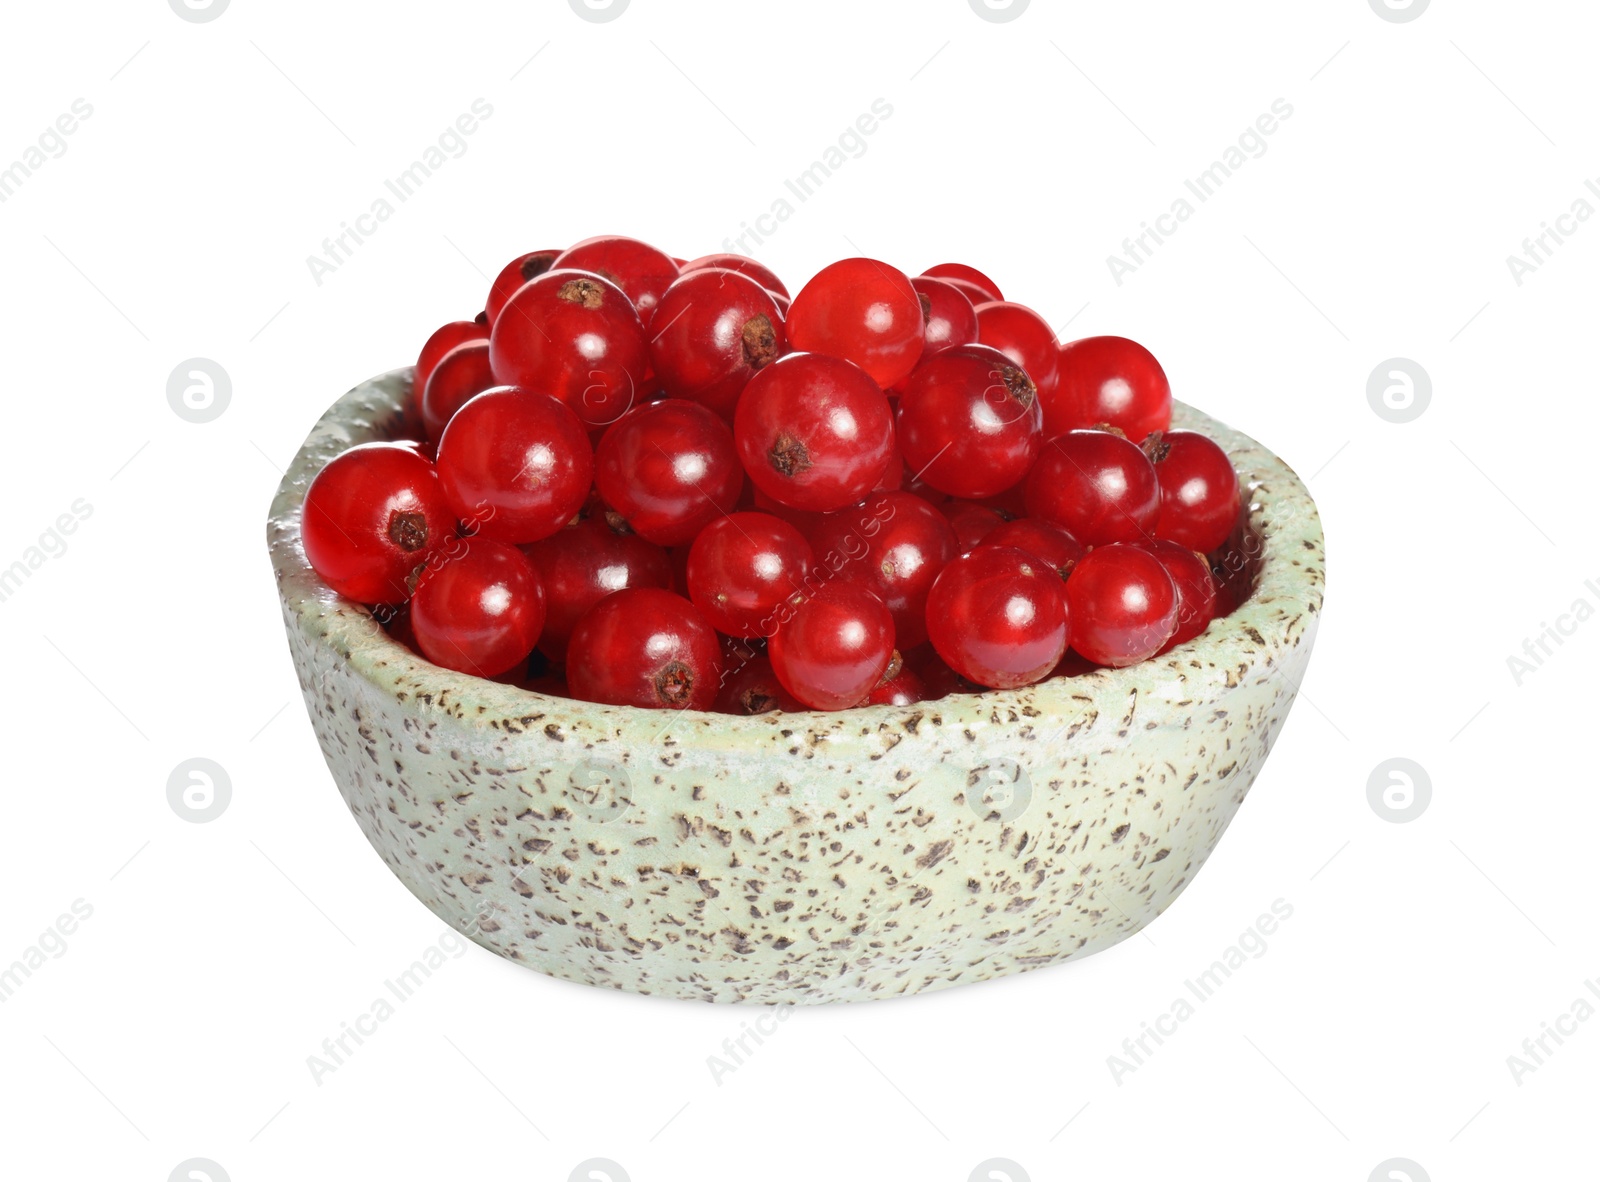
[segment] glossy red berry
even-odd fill
[[[909,279],[900,271],[875,259],[851,258],[827,266],[797,293],[787,315],[790,342],[795,349],[845,359],[862,368],[881,387],[893,386],[912,371],[922,353],[924,320],[921,302]]]
[[[897,439],[906,463],[928,484],[954,496],[975,499],[997,495],[1025,479],[1041,447],[1042,418],[1034,384],[1026,373],[998,351],[982,345],[963,345],[948,349],[922,362],[903,385],[899,401]]]
[[[1125,667],[1155,656],[1167,643],[1178,624],[1177,590],[1162,561],[1138,545],[1119,543],[1096,547],[1078,565],[1065,585],[1071,625],[1071,646],[1079,655],[1100,666]]]
[[[1096,547],[1115,542],[1132,541],[1151,535],[1161,506],[1154,468],[1139,447],[1118,435],[1102,431],[1079,430],[1051,439],[1044,447],[1025,484],[1025,499],[1029,515],[1042,518],[1064,528],[1086,546]]]
[[[916,277],[910,281],[923,306],[924,320],[924,346],[920,363],[924,363],[933,355],[957,345],[974,344],[978,339],[978,325],[974,305],[967,295],[946,280],[928,277]]]
[[[1043,417],[1045,438],[1049,438],[1059,432],[1051,427],[1059,417],[1057,407],[1060,400],[1059,343],[1052,328],[1038,313],[1023,305],[1010,302],[993,302],[976,306],[980,342],[998,350],[1022,368],[1034,382]]]
[[[572,631],[585,613],[607,595],[632,587],[670,588],[673,573],[665,550],[631,533],[613,530],[603,518],[593,518],[562,528],[549,537],[525,547],[545,586],[547,614],[538,649],[556,662],[564,661]]]
[[[648,326],[662,294],[679,275],[678,265],[672,257],[642,241],[622,236],[603,236],[585,240],[564,251],[554,262],[553,267],[583,270],[599,275],[617,285],[633,304],[642,323]]]
[[[755,374],[739,401],[735,417],[735,436],[743,465],[758,489],[782,504],[809,511],[832,511],[861,500],[873,487],[894,456],[894,435],[888,400],[870,376],[848,361],[817,354],[790,354]]]
[[[917,646],[927,639],[926,605],[929,592],[940,572],[959,553],[956,532],[940,511],[915,495],[898,491],[874,495],[858,506],[826,516],[810,536],[819,568],[867,587],[887,606],[893,616],[897,644],[903,648]]]
[[[538,640],[545,618],[545,595],[539,576],[525,555],[517,548],[483,537],[473,537],[446,561],[430,564],[419,579],[410,606],[411,626],[422,654],[435,665],[481,677],[495,677],[524,662]]]
[[[408,577],[455,534],[456,521],[433,464],[404,444],[368,443],[346,450],[323,467],[307,490],[302,513],[301,536],[307,559],[322,579],[339,594],[366,604],[401,604],[409,595]]]
[[[1068,612],[1063,586],[1055,571],[1020,549],[985,544],[958,557],[945,568],[935,583],[927,603],[928,634],[940,657],[962,676],[988,688],[1007,689],[1030,685],[1051,673],[1067,644]]]
[[[956,533],[959,550],[964,553],[983,543],[991,533],[1006,521],[1004,515],[992,507],[965,500],[950,500],[936,508],[947,517]]]
[[[745,479],[730,427],[701,404],[680,399],[667,399],[638,406],[607,430],[595,455],[595,484],[604,502],[620,514],[641,537],[666,547],[690,542],[706,524],[734,510]]]
[[[524,254],[507,264],[493,282],[486,304],[485,315],[490,325],[498,318],[505,305],[522,286],[552,269],[555,260],[561,251],[547,249]]]
[[[892,678],[881,681],[868,696],[867,704],[904,706],[912,705],[925,700],[927,693],[926,687],[918,674],[908,668],[902,667],[901,671]]]
[[[1155,529],[1156,536],[1180,543],[1186,548],[1208,554],[1222,546],[1231,535],[1239,517],[1241,494],[1237,473],[1227,453],[1211,439],[1196,432],[1179,430],[1166,432],[1148,439],[1144,449],[1153,462],[1160,492],[1160,510]]]
[[[485,324],[475,320],[453,322],[446,324],[434,332],[425,343],[420,353],[414,372],[413,387],[414,397],[419,405],[429,377],[444,356],[458,346],[470,341],[489,340],[490,328]]]
[[[763,653],[747,655],[737,667],[728,667],[714,707],[718,712],[739,716],[750,716],[777,710],[793,712],[805,709],[782,685],[772,668],[769,658]]]
[[[644,328],[633,306],[621,288],[597,275],[571,270],[552,270],[522,286],[511,298],[492,327],[491,361],[497,381],[549,394],[570,406],[587,427],[603,427],[620,418],[638,399],[648,372],[648,348]]]
[[[790,293],[775,272],[755,259],[733,253],[718,253],[701,257],[683,264],[680,269],[682,273],[711,268],[735,271],[754,280],[768,291],[787,300]]]
[[[716,701],[722,669],[722,650],[715,632],[690,602],[670,592],[652,588],[632,588],[604,597],[579,622],[568,645],[567,673],[570,690],[579,699],[597,703],[677,710],[710,710]]]
[[[1135,341],[1113,336],[1099,336],[1074,341],[1062,346],[1059,356],[1060,397],[1046,405],[1046,432],[1107,424],[1122,430],[1129,438],[1141,442],[1149,433],[1170,427],[1172,400],[1169,382],[1160,364],[1149,350]]]
[[[984,688],[963,677],[949,666],[931,644],[926,643],[904,653],[904,669],[913,672],[923,684],[923,701],[939,700],[956,693],[974,693],[983,692]]]
[[[556,532],[579,512],[588,494],[594,468],[592,449],[582,425],[568,406],[545,394],[516,387],[498,387],[473,398],[453,416],[439,444],[438,468],[449,503],[473,532],[514,544],[535,542]]]
[[[1087,548],[1063,528],[1038,518],[1029,517],[1008,521],[989,532],[984,539],[986,544],[1015,547],[1032,555],[1053,568],[1064,581],[1087,552]]]
[[[883,677],[893,658],[895,642],[893,619],[887,607],[864,586],[845,580],[833,580],[785,606],[788,614],[769,641],[768,654],[780,682],[798,701],[815,710],[840,710],[861,704]]]
[[[996,302],[1003,301],[1004,297],[998,285],[984,273],[970,266],[959,263],[942,263],[929,268],[923,272],[923,276],[970,285],[983,293],[983,302]]]
[[[468,400],[498,384],[495,380],[490,362],[490,347],[487,339],[479,339],[462,344],[445,355],[434,368],[423,389],[420,406],[423,423],[428,440],[437,445],[449,420]]]
[[[717,630],[733,637],[767,636],[775,630],[778,607],[800,591],[813,559],[812,547],[796,527],[770,514],[742,511],[709,523],[696,537],[688,555],[686,578],[690,598]]]
[[[1204,632],[1214,615],[1216,606],[1216,586],[1209,566],[1202,555],[1178,543],[1163,538],[1137,543],[1160,561],[1173,581],[1178,601],[1176,629],[1162,650],[1167,651],[1194,638]]]
[[[731,421],[737,401],[752,377],[783,354],[787,346],[784,323],[771,294],[756,281],[731,271],[711,268],[688,272],[666,289],[651,327],[650,356],[654,372],[669,397],[693,400]]]

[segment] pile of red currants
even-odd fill
[[[604,237],[515,258],[492,284],[484,314],[439,328],[423,345],[414,376],[415,415],[425,439],[351,447],[318,473],[305,497],[301,532],[308,561],[333,590],[373,607],[391,633],[435,665],[595,703],[738,713],[902,704],[1141,662],[1198,636],[1222,606],[1209,559],[1230,539],[1240,514],[1240,483],[1227,453],[1203,434],[1172,429],[1170,384],[1152,353],[1129,339],[1098,336],[1061,345],[1047,322],[970,266],[943,263],[914,278],[874,259],[850,258],[824,268],[792,298],[776,274],[752,258],[719,253],[684,263],[634,238]]]

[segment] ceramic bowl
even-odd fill
[[[292,656],[324,758],[358,825],[392,872],[436,915],[492,952],[554,977],[643,994],[716,1002],[811,1003],[888,998],[975,982],[1089,956],[1136,933],[1174,901],[1211,854],[1272,749],[1308,662],[1324,592],[1323,540],[1315,505],[1295,473],[1254,441],[1181,405],[1174,424],[1203,430],[1229,451],[1250,493],[1225,561],[1244,603],[1194,641],[1138,666],[908,706],[734,717],[601,706],[541,695],[436,668],[387,637],[365,608],[335,595],[308,567],[299,537],[300,506],[310,480],[326,461],[352,444],[416,433],[407,416],[409,369],[365,382],[331,406],[293,461],[272,505],[268,536]]]

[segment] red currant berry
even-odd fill
[[[623,290],[598,275],[568,270],[552,270],[522,286],[511,298],[496,321],[491,334],[491,361],[497,381],[552,395],[572,408],[587,426],[596,427],[613,423],[634,404],[648,374],[648,349],[643,325]]]
[[[813,560],[812,547],[796,527],[766,513],[739,512],[712,522],[701,531],[688,552],[687,583],[690,598],[717,630],[734,637],[757,637],[772,632],[778,607],[798,592]]]
[[[651,588],[632,588],[611,594],[598,602],[579,622],[569,641],[567,671],[570,691],[581,700],[606,704],[681,710],[710,710],[716,701],[722,669],[722,651],[716,633],[690,602],[668,591]]]
[[[769,641],[768,653],[774,670],[783,686],[805,706],[820,710],[841,710],[861,704],[883,677],[893,658],[895,641],[893,620],[888,608],[866,588],[846,580],[833,580],[807,596],[794,598],[784,609],[788,614]]]
[[[529,543],[550,536],[573,518],[584,504],[594,472],[593,453],[581,423],[569,408],[548,395],[516,387],[499,387],[481,394],[462,407],[450,421],[439,444],[438,468],[445,492],[457,515],[479,534],[510,543]]]
[[[632,587],[669,588],[673,578],[667,551],[633,534],[615,531],[600,517],[565,527],[547,538],[524,547],[539,572],[546,591],[547,614],[538,649],[554,661],[564,661],[570,636],[579,619],[596,603],[608,595]]]
[[[672,284],[663,295],[652,326],[650,357],[654,372],[669,397],[695,400],[730,421],[739,397],[752,376],[782,355],[787,345],[783,319],[770,293],[754,280],[733,272],[712,268],[688,272]]]
[[[903,667],[895,677],[883,681],[868,695],[867,704],[904,706],[913,705],[926,699],[927,691],[921,678],[911,669]]]
[[[574,245],[557,257],[553,267],[587,271],[601,276],[618,286],[633,304],[642,323],[648,325],[662,294],[680,274],[675,260],[656,248],[638,240],[620,236],[604,236],[589,239]]]
[[[906,468],[897,440],[891,443],[891,456],[884,469],[873,486],[872,492],[898,491],[905,482]]]
[[[889,402],[872,378],[852,363],[834,357],[800,353],[788,355],[757,373],[738,402],[734,433],[743,465],[758,488],[782,504],[809,511],[832,511],[860,500],[870,491],[893,457],[894,437]]]
[[[378,619],[388,636],[412,652],[420,654],[420,650],[410,618],[409,604],[403,604],[388,611],[373,611],[374,618]]]
[[[486,304],[485,314],[491,326],[498,318],[505,305],[522,286],[552,269],[555,260],[561,252],[554,250],[541,250],[522,255],[508,263],[493,282]]]
[[[1138,542],[1139,547],[1154,555],[1162,564],[1174,582],[1178,604],[1176,629],[1162,651],[1167,651],[1200,635],[1214,616],[1216,604],[1216,587],[1208,564],[1202,555],[1178,543],[1163,539]]]
[[[517,548],[483,537],[466,539],[460,552],[427,568],[419,579],[410,606],[411,624],[423,655],[438,666],[481,677],[496,677],[525,661],[538,640],[545,620],[545,593],[538,575],[525,555]]]
[[[680,269],[682,273],[713,268],[734,271],[754,280],[768,291],[787,300],[790,293],[776,273],[755,259],[733,253],[719,253],[703,256],[684,264]]]
[[[1053,568],[1064,581],[1087,552],[1087,548],[1063,528],[1038,518],[1024,518],[1005,522],[987,534],[985,544],[1014,547],[1023,550]]]
[[[911,493],[890,492],[873,496],[858,506],[826,516],[810,537],[820,565],[842,577],[867,587],[890,609],[900,647],[917,646],[927,639],[925,618],[928,593],[941,571],[959,553],[956,532],[940,511]]]
[[[473,397],[498,384],[494,378],[490,362],[490,348],[487,338],[464,343],[445,355],[434,368],[423,389],[420,406],[423,423],[428,440],[437,445],[449,420],[460,407]]]
[[[964,553],[983,543],[991,533],[1005,522],[1005,517],[992,507],[965,500],[951,500],[937,507],[950,522],[956,534],[959,551]]]
[[[1007,302],[995,302],[976,306],[980,342],[998,350],[1023,369],[1034,382],[1043,415],[1045,436],[1049,438],[1059,432],[1051,428],[1058,416],[1056,406],[1059,400],[1059,344],[1052,328],[1040,315],[1024,305]]]
[[[1068,612],[1063,585],[1054,571],[1023,550],[986,544],[955,558],[939,576],[928,599],[927,616],[930,639],[941,658],[965,678],[988,688],[1009,689],[1031,684],[1051,673],[1067,644]]]
[[[801,510],[785,505],[768,496],[752,482],[749,486],[750,492],[750,509],[762,512],[775,516],[796,527],[803,535],[809,539],[826,514]]]
[[[1160,651],[1176,629],[1178,618],[1177,590],[1160,559],[1136,545],[1119,543],[1097,547],[1081,560],[1065,585],[1071,628],[1071,647],[1083,657],[1100,666],[1125,667],[1147,659]]]
[[[1144,346],[1122,337],[1100,336],[1073,341],[1060,348],[1060,399],[1046,405],[1046,431],[1051,432],[1105,424],[1117,427],[1133,440],[1143,440],[1149,433],[1170,427],[1172,400],[1169,382],[1158,361]]]
[[[310,483],[303,505],[301,535],[306,557],[319,576],[338,593],[361,603],[404,603],[409,593],[408,578],[429,556],[455,534],[456,521],[433,464],[405,444],[372,443],[355,446],[331,460]]]
[[[488,341],[490,331],[488,327],[475,321],[458,321],[446,324],[434,332],[425,343],[420,353],[415,369],[413,381],[414,398],[419,406],[423,392],[430,376],[443,357],[457,347],[470,341]]]
[[[977,343],[978,327],[975,309],[970,299],[952,284],[938,278],[918,277],[910,281],[923,306],[924,320],[924,346],[921,361],[925,362],[932,355],[954,346]]]
[[[939,700],[956,693],[972,693],[983,692],[983,688],[969,681],[951,668],[930,644],[924,644],[904,653],[904,669],[912,671],[923,683],[923,701]]]
[[[893,386],[913,370],[922,352],[924,320],[921,302],[909,279],[895,268],[873,259],[851,258],[829,265],[808,282],[795,297],[787,317],[790,342],[795,349],[848,360],[863,369],[881,387]]]
[[[660,545],[673,546],[691,541],[707,523],[734,510],[742,489],[744,477],[730,427],[703,405],[680,399],[668,399],[636,407],[606,431],[595,456],[596,487],[606,504],[618,512],[639,535]]]
[[[1045,445],[1025,484],[1025,499],[1029,514],[1063,527],[1086,546],[1094,547],[1146,537],[1154,529],[1161,504],[1154,468],[1139,447],[1111,432],[1078,430],[1056,437]]]
[[[1185,548],[1208,554],[1222,546],[1230,537],[1239,516],[1241,495],[1237,474],[1227,453],[1211,439],[1196,432],[1180,430],[1154,435],[1144,447],[1154,464],[1160,492],[1160,510],[1155,530],[1156,535],[1182,544]]]
[[[995,350],[981,345],[963,345],[948,349],[924,361],[907,380],[901,394],[896,436],[906,462],[925,482],[951,495],[971,499],[998,495],[1026,477],[1040,449],[1042,419],[1034,385],[1026,373]]]
[[[959,263],[942,263],[929,268],[923,272],[923,276],[949,281],[953,280],[974,286],[983,293],[983,302],[999,302],[1005,299],[997,284],[982,272],[970,266]]]
[[[725,674],[715,705],[717,712],[739,716],[749,716],[775,711],[795,712],[805,709],[779,682],[766,654],[754,654],[745,658],[738,667]]]

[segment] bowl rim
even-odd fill
[[[266,533],[286,625],[336,656],[370,688],[410,711],[434,710],[502,739],[538,721],[552,737],[567,731],[593,745],[671,747],[688,739],[729,749],[770,749],[774,736],[804,733],[835,739],[872,735],[926,718],[939,730],[1023,716],[1126,712],[1130,695],[1161,698],[1191,709],[1249,680],[1280,672],[1284,656],[1314,632],[1323,601],[1323,534],[1315,504],[1303,482],[1287,464],[1251,438],[1176,400],[1172,428],[1202,431],[1224,448],[1240,473],[1247,525],[1241,536],[1259,543],[1254,589],[1243,603],[1188,643],[1134,666],[1050,679],[1019,689],[955,695],[907,706],[869,705],[838,712],[806,711],[743,716],[595,704],[532,691],[439,668],[391,638],[366,607],[336,594],[309,568],[300,539],[300,510],[309,482],[329,459],[355,444],[420,435],[411,402],[412,366],[363,381],[327,408],[289,465],[273,498]]]

